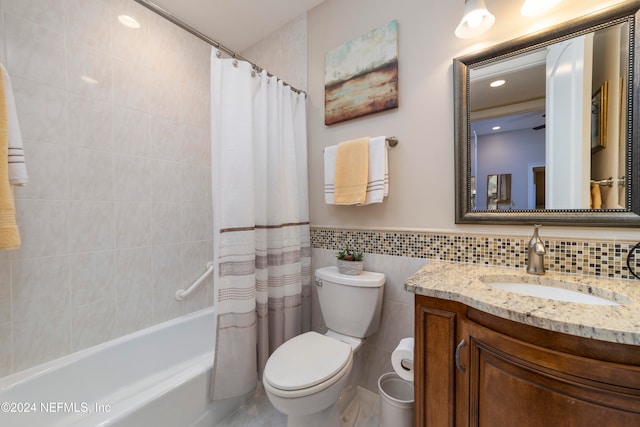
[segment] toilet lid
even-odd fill
[[[327,380],[336,374],[348,363],[352,351],[350,345],[341,341],[313,332],[308,332],[290,339],[277,348],[267,361],[263,376],[273,387],[283,390],[298,390],[314,386]]]

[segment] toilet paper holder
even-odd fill
[[[405,370],[408,371],[413,370],[414,364],[413,360],[407,359],[402,359],[400,363],[401,367]]]

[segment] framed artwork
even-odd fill
[[[396,19],[387,24],[327,52],[325,56],[325,125],[330,125],[374,113],[398,107],[398,24]]]
[[[607,97],[608,85],[606,81],[605,81],[592,97],[591,106],[591,150],[592,154],[606,148],[607,118]]]

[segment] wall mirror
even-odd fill
[[[455,120],[456,223],[513,224],[541,223],[559,225],[640,227],[640,141],[638,137],[640,122],[639,98],[638,37],[635,27],[640,7],[640,1],[633,0],[588,15],[541,32],[503,43],[486,50],[453,60]],[[486,198],[493,192],[491,176],[509,176],[509,203],[493,203]]]

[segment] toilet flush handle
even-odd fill
[[[322,287],[323,285],[323,283],[321,279],[316,279],[315,284],[317,285],[315,286]]]

